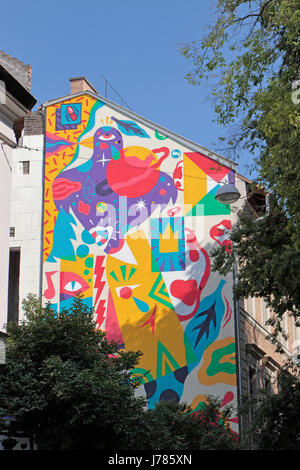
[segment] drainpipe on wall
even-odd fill
[[[242,394],[242,382],[241,378],[242,374],[241,361],[240,335],[239,307],[238,301],[234,292],[238,275],[237,272],[237,265],[234,261],[233,274],[233,302],[234,314],[235,326],[236,348],[236,355],[237,361],[236,359],[237,369],[237,386],[238,404]],[[238,417],[239,421],[239,436],[242,437],[242,417],[239,413]],[[235,256],[234,250],[233,252],[234,256]]]
[[[41,216],[41,230],[40,253],[40,266],[39,289],[39,295],[41,302],[42,300],[43,265],[43,249],[44,227],[44,202],[45,180],[45,163],[46,141],[46,108],[41,104],[40,111],[42,120],[43,134],[43,148],[42,171],[42,193]]]

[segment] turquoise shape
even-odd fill
[[[85,229],[82,233],[81,236],[82,241],[86,244],[88,244],[90,245],[95,243],[95,240],[93,236]]]
[[[145,302],[137,298],[133,297],[133,301],[134,300],[136,305],[140,311],[144,313],[148,312],[150,308],[148,304]]]
[[[85,245],[82,245],[78,246],[78,247],[76,251],[76,255],[80,258],[85,258],[89,253],[89,248]]]

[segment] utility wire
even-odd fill
[[[1,147],[7,163],[10,169],[11,174],[12,172],[12,167],[10,163],[6,153],[4,147],[5,144],[1,142]]]

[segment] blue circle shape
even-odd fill
[[[95,240],[91,234],[86,229],[82,231],[81,237],[82,241],[86,244],[88,244],[90,245],[95,243]]]
[[[89,254],[89,248],[85,245],[81,244],[83,245],[79,245],[76,251],[76,255],[80,258],[84,258],[85,257]]]

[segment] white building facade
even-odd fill
[[[19,266],[18,291],[18,309],[22,318],[22,301],[26,298],[29,293],[40,296],[40,270],[41,248],[42,212],[42,185],[43,163],[43,135],[24,135],[22,139],[22,147],[13,151],[12,168],[11,209],[10,220],[10,249],[11,257],[14,256]],[[11,277],[11,282],[14,283],[12,289],[16,292],[16,282]],[[26,127],[27,119],[25,119],[24,133],[26,133]],[[14,297],[16,308],[16,293]]]
[[[0,218],[1,222],[0,229],[0,259],[1,263],[0,278],[0,331],[5,331],[5,325],[8,320],[8,306],[14,296],[9,294],[10,236],[11,232],[11,198],[13,171],[13,156],[17,145],[21,130],[24,117],[26,117],[36,103],[35,98],[30,94],[31,78],[31,66],[25,64],[1,51],[0,52],[0,199]]]

